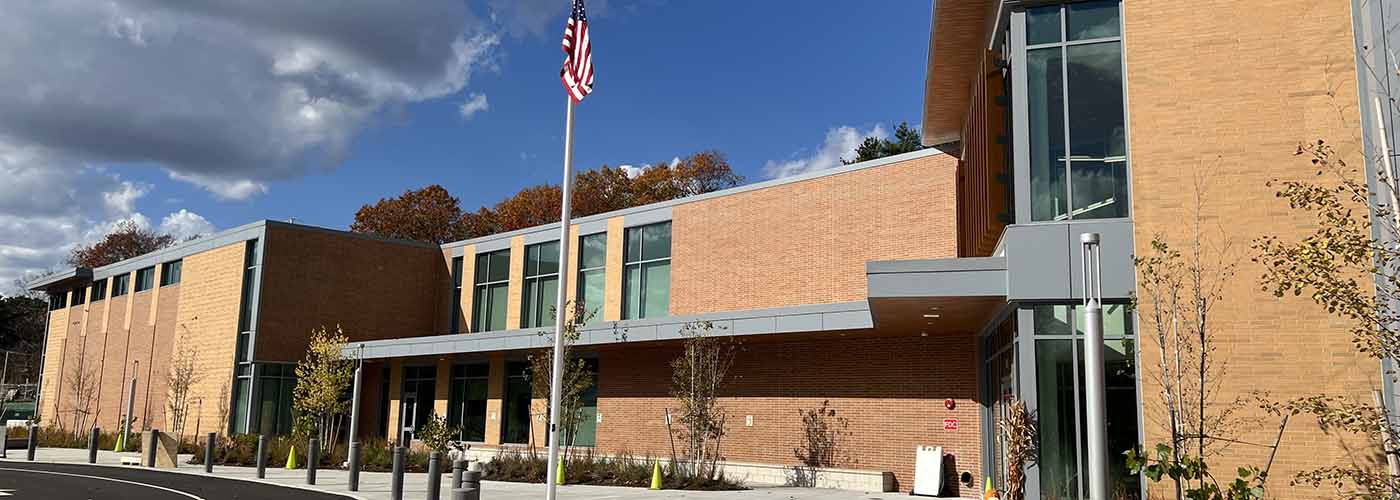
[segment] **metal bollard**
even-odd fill
[[[315,438],[311,438],[307,450],[307,468],[306,481],[308,485],[312,485],[316,484],[316,471],[319,459],[319,439]]]
[[[432,451],[429,455],[427,469],[428,480],[427,489],[427,500],[436,500],[440,498],[441,484],[441,473],[440,469],[441,455],[439,451]]]
[[[207,433],[204,457],[205,473],[212,473],[213,471],[214,450],[216,441],[216,433],[214,432]]]
[[[391,489],[390,496],[391,500],[402,500],[404,471],[404,463],[405,448],[401,446],[396,446],[393,451],[392,459],[391,482]]]
[[[90,431],[88,447],[88,464],[95,464],[97,456],[98,439],[100,435],[100,429],[97,427],[93,427]]]
[[[348,469],[349,467],[348,487],[349,491],[358,491],[358,483],[359,483],[361,444],[357,441],[351,441],[348,446]]]
[[[468,471],[464,474],[462,486],[453,492],[453,496],[454,500],[480,500],[481,496],[481,484],[480,484],[482,473],[479,471]],[[459,497],[458,491],[462,492]]]
[[[453,461],[452,470],[452,477],[450,487],[453,490],[460,488],[462,486],[463,474],[466,469],[467,461],[465,460],[459,459]]]
[[[147,454],[149,457],[146,466],[153,469],[156,465],[156,445],[159,441],[160,430],[154,428],[150,430],[150,438],[148,443],[143,443],[143,454]]]
[[[257,478],[261,479],[265,478],[265,472],[267,461],[267,455],[265,451],[266,441],[266,435],[259,435],[257,440],[256,471]]]
[[[37,445],[37,441],[38,425],[30,425],[26,443],[27,453],[27,461],[34,461]]]

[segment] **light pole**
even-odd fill
[[[133,361],[133,369],[131,383],[127,403],[126,415],[124,420],[120,441],[122,448],[120,451],[124,452],[129,445],[129,431],[134,410],[134,400],[139,373],[139,360]]]
[[[1096,233],[1081,233],[1081,264],[1083,279],[1083,320],[1085,335],[1085,392],[1086,416],[1085,423],[1087,435],[1089,500],[1107,500],[1107,462],[1105,392],[1103,323],[1102,300],[1102,281],[1100,265],[1100,235]]]
[[[348,471],[349,475],[348,486],[349,491],[358,491],[358,487],[360,467],[360,444],[358,440],[358,412],[360,405],[361,379],[363,360],[363,344],[359,344],[357,351],[353,380],[352,401],[350,412],[348,455]]]

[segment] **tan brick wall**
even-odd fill
[[[227,428],[235,362],[246,243],[240,242],[184,258],[182,272],[181,297],[176,320],[175,350],[186,349],[192,352],[198,378],[191,386],[190,396],[192,403],[185,427],[191,434],[197,425],[201,432],[215,431],[222,433]]]
[[[614,217],[607,220],[607,238],[605,270],[605,295],[602,320],[609,321],[621,320],[622,315],[622,276],[625,231],[623,217]]]
[[[59,353],[53,362],[46,362],[44,384],[46,421],[53,423],[55,404],[63,426],[74,426],[74,389],[70,375],[61,375],[81,365],[96,376],[93,420],[104,429],[118,429],[125,410],[132,368],[139,362],[133,426],[171,429],[172,422],[166,421],[168,380],[173,355],[181,342],[177,333],[189,328],[189,337],[200,350],[196,360],[200,380],[192,390],[191,400],[204,400],[190,409],[201,409],[203,414],[192,414],[185,425],[189,431],[200,421],[202,429],[215,430],[220,398],[229,391],[228,380],[232,372],[243,264],[243,242],[185,257],[181,283],[168,286],[153,289],[90,303],[52,313],[54,323],[67,323],[66,334],[54,336],[48,346]],[[193,295],[182,302],[182,289]],[[57,390],[58,400],[51,396]]]
[[[303,357],[310,331],[321,326],[332,329],[339,324],[351,341],[432,335],[440,322],[438,311],[442,293],[450,293],[446,286],[451,269],[439,249],[378,240],[320,230],[269,225],[267,230],[255,357],[260,361],[293,362]]]
[[[521,315],[523,287],[523,279],[525,263],[525,245],[523,236],[516,236],[511,239],[510,244],[508,293],[505,329],[516,329],[521,327]]]
[[[58,389],[61,384],[61,376],[63,372],[64,348],[67,339],[69,308],[50,311],[42,372],[43,382],[40,394],[42,407],[40,412],[45,422],[52,422],[62,402]]]
[[[673,207],[671,315],[866,300],[865,263],[874,260],[956,257],[954,157],[938,155],[680,205]],[[620,287],[609,290],[610,298],[621,293]]]
[[[1203,212],[1206,244],[1214,249],[1230,244],[1239,268],[1212,314],[1221,359],[1228,359],[1228,375],[1220,379],[1219,402],[1263,390],[1280,399],[1320,393],[1343,394],[1369,401],[1369,390],[1379,387],[1379,362],[1356,354],[1343,323],[1331,317],[1305,297],[1276,298],[1258,288],[1262,268],[1249,260],[1251,240],[1271,233],[1291,242],[1309,233],[1315,226],[1305,213],[1289,209],[1265,183],[1269,178],[1318,180],[1306,159],[1292,156],[1297,143],[1322,139],[1332,142],[1352,166],[1361,168],[1354,53],[1349,3],[1302,0],[1194,3],[1124,0],[1136,250],[1147,255],[1154,234],[1181,248],[1188,245],[1195,175],[1202,175],[1207,184]],[[1306,468],[1349,463],[1360,456],[1334,433],[1323,433],[1309,417],[1292,418],[1273,466],[1270,496],[1281,498],[1334,498],[1332,488],[1288,487],[1292,474]],[[1150,335],[1144,335],[1141,360],[1147,446],[1167,440],[1154,370],[1157,348]],[[1246,407],[1237,438],[1251,443],[1272,443],[1278,422]],[[1212,461],[1218,471],[1248,464],[1263,466],[1268,457],[1268,448],[1236,445]]]

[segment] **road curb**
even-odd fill
[[[207,474],[202,471],[184,471],[179,468],[173,469],[159,469],[116,464],[90,464],[86,463],[46,460],[36,460],[32,461],[10,458],[0,458],[0,464],[7,463],[64,465],[87,467],[98,467],[147,471],[203,477],[207,478],[211,477],[221,479],[242,481],[246,482],[322,493],[341,496],[357,500],[370,500],[366,497],[351,493],[314,488],[303,485],[284,484],[253,478],[231,477],[214,474]]]

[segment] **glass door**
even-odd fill
[[[401,428],[401,443],[406,445],[412,442],[416,426],[418,403],[416,393],[408,392],[403,395],[400,414],[402,423]]]

